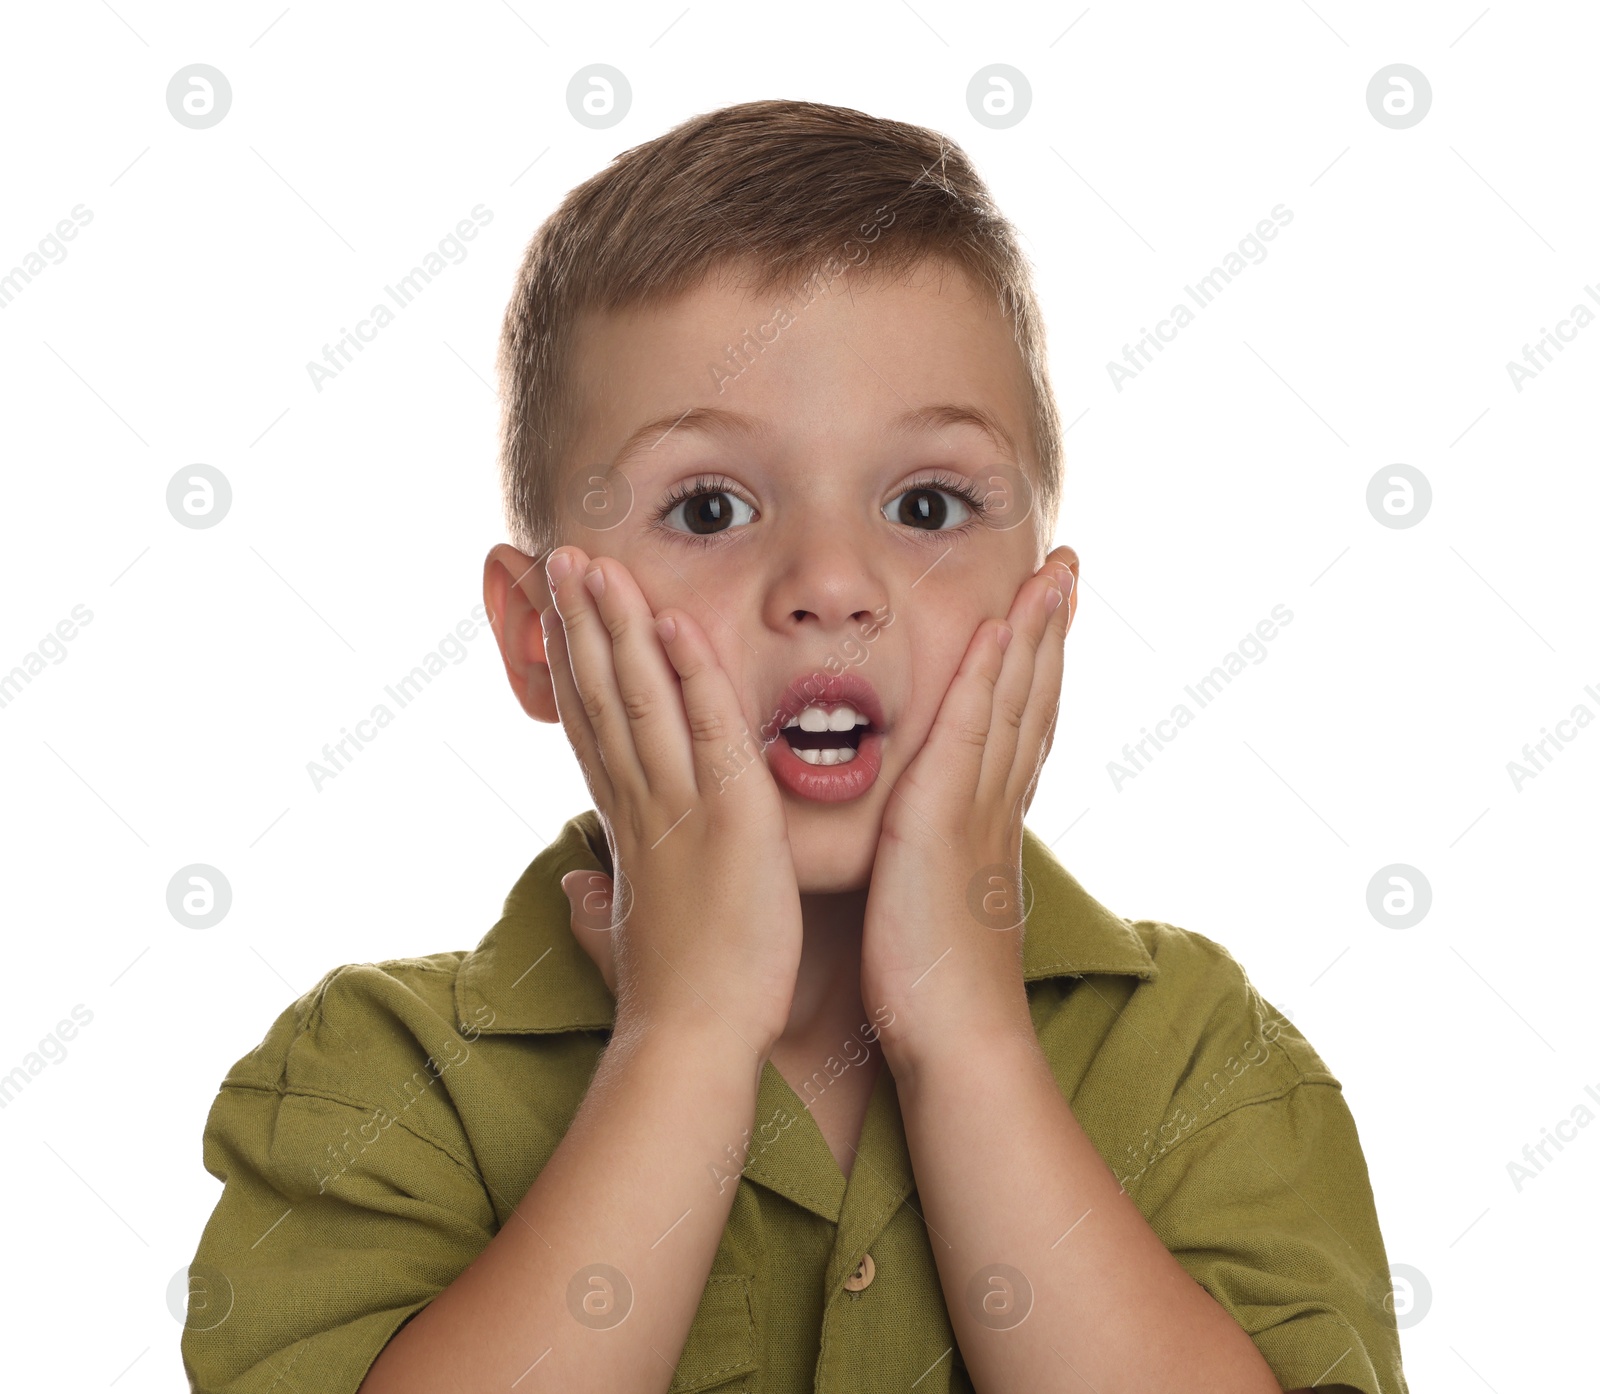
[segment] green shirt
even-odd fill
[[[182,1353],[193,1389],[231,1394],[352,1394],[393,1334],[464,1270],[509,1217],[569,1128],[610,1034],[615,1001],[573,935],[560,877],[573,868],[612,870],[597,812],[575,816],[515,883],[500,919],[475,950],[336,967],[279,1016],[258,1046],[229,1069],[204,1125],[203,1163],[225,1186],[195,1253]],[[1091,898],[1031,830],[1024,830],[1023,867],[1033,898],[1024,936],[1024,971],[1034,1027],[1061,1090],[1088,1135],[1169,1251],[1251,1336],[1283,1387],[1406,1394],[1388,1268],[1363,1152],[1339,1083],[1299,1031],[1268,1007],[1224,947],[1163,922],[1123,920]],[[748,1158],[671,1390],[770,1394],[970,1391],[923,1222],[891,1071],[879,1072],[847,1181],[803,1100],[768,1061],[762,1072]],[[852,1065],[838,1057],[802,1089],[809,1099]]]

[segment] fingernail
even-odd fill
[[[1047,595],[1046,605],[1047,613],[1052,613],[1062,603],[1063,595],[1059,586],[1052,586]]]
[[[563,552],[555,552],[547,561],[547,577],[552,585],[561,583],[573,565],[571,555]]]
[[[1013,629],[1008,625],[1003,625],[998,632],[997,637],[997,641],[999,649],[1003,653],[1007,647],[1013,636]]]
[[[594,597],[598,599],[604,594],[605,586],[605,581],[603,573],[597,566],[593,566],[585,573],[584,583]]]

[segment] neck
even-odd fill
[[[861,945],[867,890],[832,894],[802,894],[800,898],[804,938],[786,1039],[798,1042],[826,1035],[855,1031],[861,1011],[860,986]]]

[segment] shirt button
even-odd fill
[[[845,1289],[852,1292],[859,1292],[866,1288],[873,1280],[875,1273],[875,1265],[870,1253],[865,1253],[855,1272],[843,1282]]]

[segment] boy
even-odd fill
[[[337,968],[285,1012],[224,1082],[205,1129],[205,1166],[227,1184],[197,1252],[183,1354],[196,1388],[232,1391],[915,1390],[1405,1390],[1384,1248],[1356,1130],[1337,1082],[1301,1034],[1270,1011],[1226,950],[1197,933],[1117,916],[1093,900],[1022,821],[1055,731],[1079,559],[1052,541],[1061,489],[1061,442],[1027,265],[962,152],[927,130],[819,104],[769,100],[708,113],[624,154],[569,196],[530,243],[502,334],[503,480],[514,545],[489,552],[483,590],[512,688],[530,717],[563,725],[594,799],[529,866],[477,950]]]

